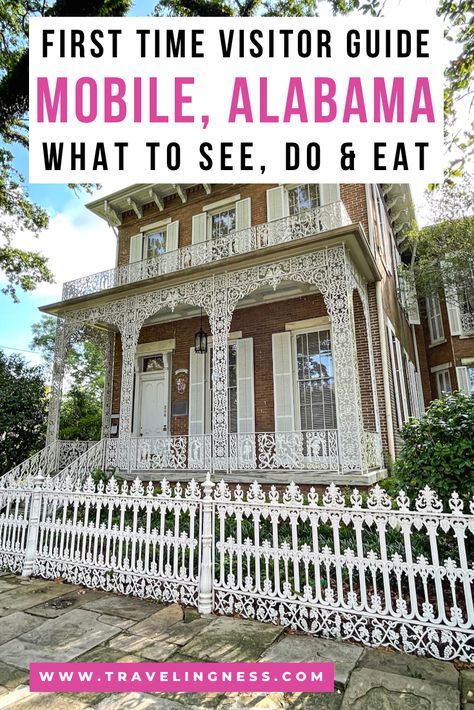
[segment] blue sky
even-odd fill
[[[123,180],[118,183],[103,185],[103,189],[92,197],[83,193],[77,197],[66,185],[30,185],[29,190],[32,197],[50,213],[50,227],[36,240],[29,235],[17,235],[15,245],[23,248],[40,251],[48,256],[50,265],[56,277],[57,283],[53,285],[40,285],[37,290],[29,294],[19,292],[20,304],[14,304],[10,298],[0,294],[0,347],[8,353],[30,349],[32,324],[40,319],[39,306],[60,300],[62,282],[113,267],[115,252],[115,238],[112,231],[104,222],[84,208],[85,202],[124,186]],[[432,12],[437,0],[417,0],[416,4],[411,0],[388,0],[383,14],[397,17],[409,10],[411,17],[415,13],[422,17]],[[142,0],[135,3],[130,14],[137,16],[151,15],[155,5],[155,0]],[[26,151],[18,149],[16,153],[17,166],[23,174],[28,175],[28,157]],[[418,206],[423,203],[423,190],[419,186],[414,192],[415,201]],[[39,354],[23,353],[33,363],[42,362]]]
[[[19,237],[26,247],[49,254],[51,248],[55,248],[62,227],[69,226],[76,240],[66,246],[66,242],[71,241],[71,235],[64,231],[63,244],[60,248],[61,256],[57,261],[55,271],[58,283],[50,286],[40,286],[36,291],[29,293],[18,292],[20,303],[16,304],[9,298],[0,294],[0,347],[8,354],[17,351],[30,351],[31,325],[40,319],[39,306],[59,300],[61,293],[62,282],[68,277],[74,278],[96,271],[113,266],[115,240],[111,231],[100,219],[91,214],[83,207],[84,203],[95,198],[85,194],[77,196],[65,185],[36,185],[30,184],[29,189],[30,196],[49,212],[54,235],[52,239],[43,235],[37,240]],[[146,16],[152,13],[156,3],[154,0],[140,0],[135,3],[129,15]],[[22,149],[15,149],[16,166],[26,177],[28,174],[28,153]],[[91,259],[84,259],[84,252],[97,245],[96,239],[100,240],[99,256],[92,266]],[[41,357],[35,353],[23,352],[24,357],[36,364],[41,362]],[[105,192],[115,189],[115,185],[110,185],[110,190],[104,185]]]

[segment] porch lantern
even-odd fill
[[[201,317],[200,330],[195,333],[195,352],[197,353],[206,354],[208,349],[208,337],[207,333],[203,330],[202,325],[202,307],[201,310]]]

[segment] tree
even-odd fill
[[[468,302],[474,306],[474,179],[466,176],[461,182],[444,184],[427,196],[431,225],[420,229],[414,228],[408,235],[407,247],[412,256],[413,264],[407,265],[401,269],[414,276],[417,294],[425,297],[444,290],[448,300],[456,297],[456,293],[461,285]]]
[[[104,383],[104,365],[102,351],[93,341],[86,340],[75,343],[69,348],[66,360],[65,380],[67,384],[61,406],[59,438],[71,440],[93,440],[100,439],[102,415],[102,398]],[[53,363],[56,322],[55,318],[50,316],[43,316],[41,320],[32,326],[33,338],[31,345],[32,349],[41,352],[47,368],[51,373]]]
[[[21,356],[16,354],[8,356],[0,350],[0,474],[5,473],[44,446],[46,411],[47,403],[43,368],[36,366],[31,366]]]
[[[0,269],[6,274],[7,286],[1,290],[17,301],[17,287],[30,292],[39,282],[53,282],[53,275],[48,267],[46,258],[37,251],[28,252],[14,247],[14,237],[19,231],[30,230],[36,237],[48,224],[48,216],[45,210],[30,200],[24,178],[15,167],[13,151],[8,146],[28,149],[28,131],[26,117],[28,106],[28,24],[30,16],[45,15],[58,17],[73,16],[121,16],[127,12],[132,0],[57,0],[52,3],[45,0],[10,0],[0,3],[0,238]]]
[[[474,395],[468,396],[458,392],[432,402],[421,421],[413,418],[401,430],[403,445],[400,455],[395,465],[394,482],[398,489],[403,488],[411,498],[427,485],[447,501],[453,491],[457,491],[465,500],[470,501],[474,492],[474,480],[472,474],[472,468],[474,457]]]
[[[461,175],[464,171],[467,163],[474,155],[474,121],[468,126],[460,128],[456,123],[458,101],[472,95],[474,90],[474,21],[472,0],[438,0],[436,14],[445,21],[445,37],[459,44],[459,53],[447,66],[445,72],[446,83],[444,97],[446,143],[452,149],[450,165],[447,171],[447,178]],[[303,0],[159,0],[155,10],[155,15],[165,15],[189,17],[200,16],[238,16],[245,17],[260,14],[264,16],[317,16],[320,5],[324,2],[330,5],[334,15],[359,11],[369,15],[383,16],[386,0]]]

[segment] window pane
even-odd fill
[[[301,211],[308,209],[314,209],[320,205],[319,184],[306,184],[296,186],[288,190],[289,202],[289,210],[291,215],[297,214]]]
[[[147,258],[151,258],[163,254],[166,250],[166,229],[161,231],[154,232],[147,235]]]
[[[235,207],[210,215],[211,225],[211,235],[213,239],[225,236],[236,230],[236,218]]]
[[[300,421],[302,430],[312,430],[330,428],[336,428],[335,403],[333,369],[330,334],[330,330],[323,330],[299,335],[296,338],[298,388],[299,400]]]

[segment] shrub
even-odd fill
[[[466,500],[471,499],[474,492],[474,395],[468,396],[458,392],[432,402],[422,420],[412,419],[402,428],[403,447],[400,456],[395,465],[394,474],[399,488],[403,488],[410,496],[415,496],[419,490],[427,485],[447,501],[451,493],[455,490]]]

